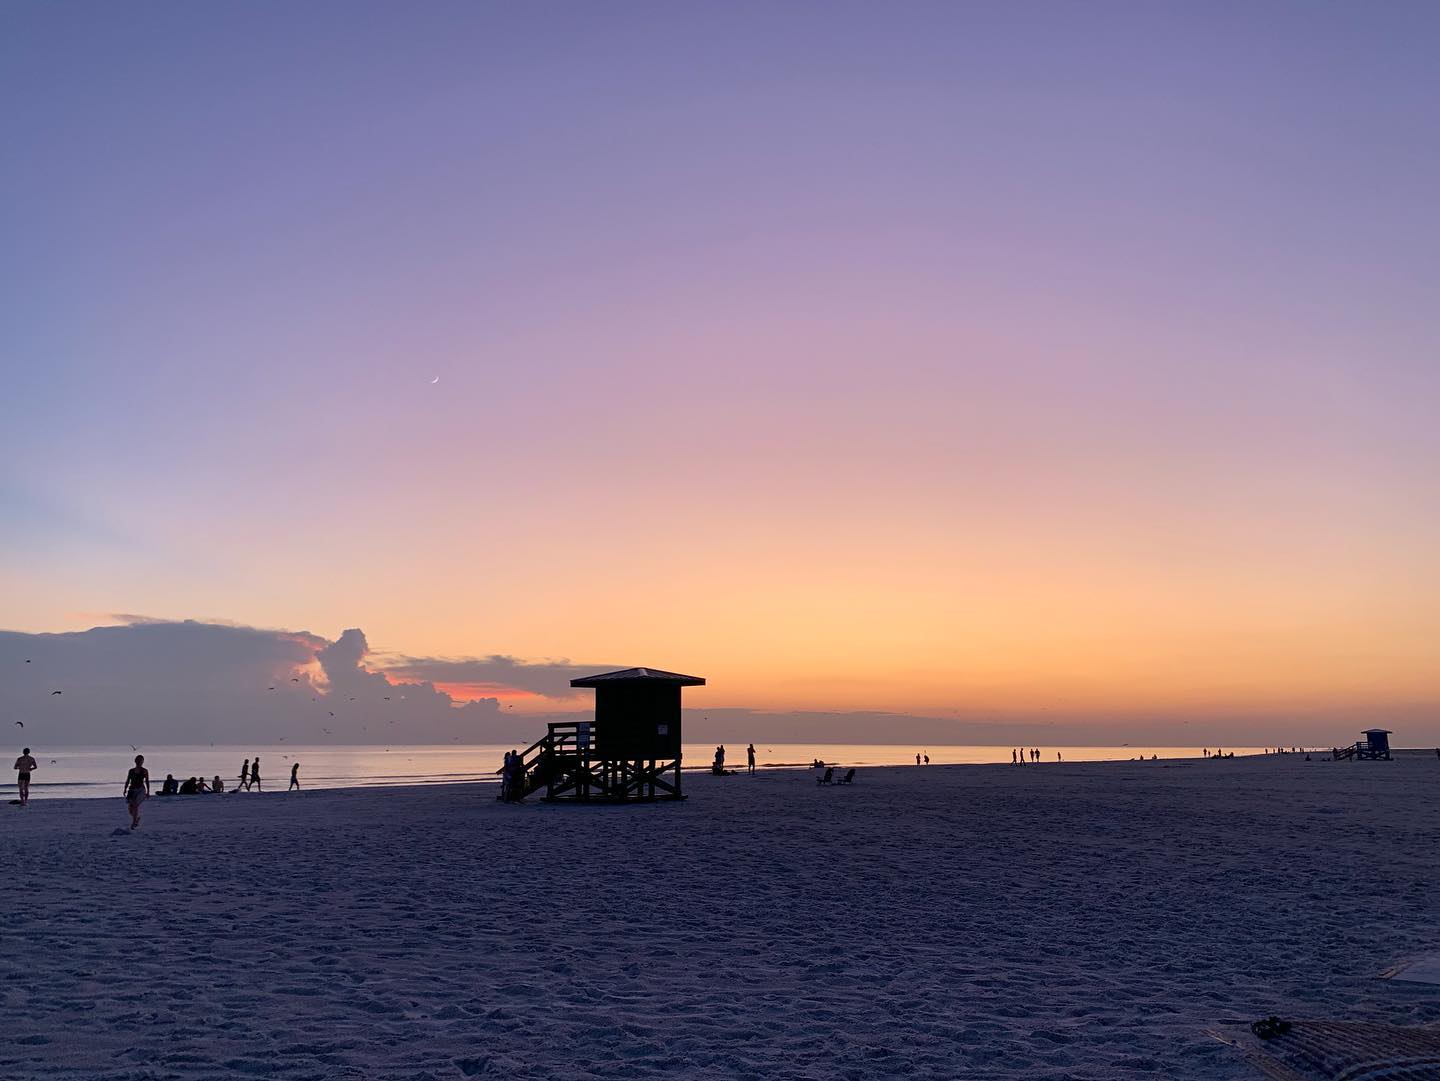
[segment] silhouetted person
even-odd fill
[[[206,781],[202,776],[196,780],[196,792],[199,794],[208,794],[210,790]]]
[[[13,767],[17,772],[17,786],[19,794],[19,802],[22,807],[28,805],[29,791],[32,771],[37,767],[36,761],[31,755],[30,749],[27,747],[22,749],[22,755],[17,758]]]
[[[1062,757],[1061,752],[1057,751],[1056,753],[1057,757],[1057,763],[1063,761]]]
[[[916,753],[915,758],[915,763],[917,766],[921,766],[921,757],[920,753]]]
[[[754,745],[752,743],[747,746],[747,756],[748,772],[754,774],[756,767],[756,754]]]
[[[222,793],[226,790],[224,784],[219,775],[215,775],[212,785],[212,791],[215,793]]]
[[[927,753],[924,756],[924,765],[928,766],[930,763],[930,758]]]
[[[243,762],[236,790],[237,792],[243,790],[248,791],[250,781],[249,778],[249,768],[250,762],[248,758]]]
[[[258,756],[251,762],[250,783],[254,786],[257,791],[263,791],[261,784],[261,778],[259,770],[259,759]]]
[[[149,777],[148,770],[144,768],[144,755],[137,755],[134,760],[134,766],[128,771],[125,783],[124,794],[132,820],[131,831],[139,828],[141,821],[141,811],[143,802],[149,795]]]
[[[1032,749],[1032,761],[1038,762],[1040,758],[1040,753],[1039,749]]]
[[[195,777],[191,777],[181,784],[179,790],[179,794],[196,794],[198,790],[197,785],[197,781]]]
[[[1018,764],[1018,750],[1013,748],[1012,749],[1012,764]]]
[[[167,773],[166,777],[162,785],[161,796],[169,796],[178,794],[178,782],[172,775]]]
[[[289,785],[287,791],[301,788],[298,779],[298,775],[299,763],[298,759],[292,766]]]

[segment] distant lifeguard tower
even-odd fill
[[[1393,760],[1388,738],[1392,731],[1376,728],[1367,730],[1362,733],[1366,738],[1350,747],[1335,749],[1333,757],[1337,760],[1351,759],[1356,760]]]
[[[703,678],[648,668],[631,668],[571,680],[571,687],[596,690],[595,720],[548,724],[548,733],[522,753],[526,794],[545,788],[545,800],[626,802],[682,799],[681,766],[681,689],[706,684]]]

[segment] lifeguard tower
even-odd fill
[[[571,687],[595,689],[595,720],[548,724],[548,733],[521,754],[525,775],[523,791],[527,794],[545,788],[545,800],[628,802],[683,799],[681,779],[681,688],[706,685],[703,678],[648,668],[631,668],[571,680]]]
[[[1393,760],[1388,738],[1392,731],[1377,728],[1366,730],[1362,733],[1366,738],[1350,747],[1335,749],[1333,757],[1337,760],[1351,759],[1356,760]]]

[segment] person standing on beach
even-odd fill
[[[747,748],[748,773],[754,774],[756,767],[756,752],[752,741]]]
[[[292,766],[289,786],[287,791],[301,788],[300,787],[298,776],[299,763],[298,759]]]
[[[261,784],[261,779],[259,771],[259,759],[257,755],[251,764],[250,781],[257,791],[263,791]]]
[[[921,756],[919,752],[915,756],[915,764],[920,767],[921,764]]]
[[[1062,757],[1061,752],[1057,751],[1057,763],[1063,761]]]
[[[237,792],[244,790],[248,792],[249,782],[249,770],[250,762],[247,757],[242,764],[242,768],[236,788]]]
[[[142,802],[149,797],[149,772],[144,766],[144,755],[137,755],[134,760],[134,766],[128,771],[125,783],[124,794],[132,820],[130,830],[134,830],[140,828]]]
[[[30,748],[26,747],[22,751],[22,755],[16,760],[13,768],[17,771],[17,783],[20,806],[27,806],[28,802],[31,773],[37,766],[36,760],[31,756]]]

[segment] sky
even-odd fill
[[[35,635],[160,626],[248,629],[304,644],[300,657],[265,653],[247,679],[289,678],[293,666],[347,640],[360,676],[410,681],[456,714],[581,708],[564,694],[571,669],[650,665],[708,677],[696,708],[921,715],[1061,725],[1081,740],[1106,718],[1152,738],[1249,722],[1329,741],[1401,717],[1418,742],[1440,738],[1440,11],[1432,5],[9,3],[0,11],[0,623],[23,653]],[[104,678],[152,689],[158,662],[138,658]]]

